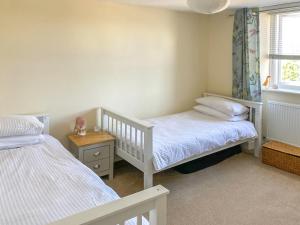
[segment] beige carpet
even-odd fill
[[[300,177],[292,174],[287,173],[272,167],[264,165],[252,156],[242,153],[214,166],[201,171],[186,175],[181,174],[173,170],[169,170],[155,175],[154,179],[156,184],[162,184],[172,192],[168,197],[168,224],[171,225],[300,225]],[[107,181],[108,184],[122,196],[124,196],[142,190],[142,173],[128,164],[123,165],[115,169],[115,177],[113,181]]]

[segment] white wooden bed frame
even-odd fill
[[[160,185],[138,192],[134,194],[108,203],[91,209],[65,218],[51,224],[56,225],[121,225],[125,225],[127,220],[129,220],[132,218],[136,218],[136,225],[142,225],[142,219],[143,215],[147,215],[149,218],[149,225],[167,225],[167,195],[170,193],[167,189]],[[36,114],[32,116],[34,116],[41,121],[44,125],[44,129],[43,134],[49,134],[49,123],[50,119],[48,115],[44,114]]]
[[[53,223],[51,225],[125,225],[127,220],[137,217],[137,225],[142,225],[142,216],[148,213],[149,217],[149,225],[167,225],[167,194],[170,192],[162,186],[159,185],[154,187],[138,192],[134,194],[111,202],[104,205],[99,206],[86,211],[66,218]]]
[[[148,188],[153,186],[153,174],[160,172],[155,170],[153,164],[153,125],[147,122],[125,116],[119,113],[114,112],[105,108],[100,108],[98,114],[100,117],[101,129],[107,131],[115,136],[117,140],[116,147],[116,154],[140,170],[144,173],[144,188]],[[262,141],[262,108],[263,104],[259,102],[253,102],[215,94],[208,93],[204,93],[204,96],[213,96],[228,99],[244,105],[250,109],[249,121],[253,122],[258,134],[258,137],[253,139],[247,139],[226,145],[220,148],[191,157],[163,169],[165,170],[176,166],[211,154],[237,145],[243,144],[242,146],[248,150],[253,150],[256,157],[260,156],[261,145]]]

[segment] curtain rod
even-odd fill
[[[259,12],[271,13],[280,12],[290,12],[299,10],[300,12],[300,2],[296,2],[296,3],[278,4],[280,5],[268,6],[259,8]],[[229,16],[234,16],[234,14],[230,14]]]

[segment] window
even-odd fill
[[[273,82],[278,85],[279,88],[286,89],[295,89],[300,90],[300,28],[299,30],[300,22],[300,12],[296,13],[291,13],[273,14],[271,18],[270,41],[270,49],[269,53],[270,61],[270,72],[273,78]]]

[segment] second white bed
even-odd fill
[[[221,120],[198,112],[194,110],[185,112],[161,117],[148,119],[147,121],[154,125],[153,132],[153,164],[156,171],[159,171],[174,164],[183,160],[202,153],[211,151],[231,143],[246,139],[249,139],[257,137],[257,132],[253,124],[248,121],[230,122]]]
[[[40,144],[27,146],[19,148],[3,150],[0,151],[0,179],[1,183],[0,188],[0,225],[40,225],[47,224],[84,211],[113,201],[120,197],[109,187],[93,172],[76,159],[54,138],[45,134],[45,141]],[[126,225],[132,225],[136,224],[136,218],[127,222]],[[143,220],[144,225],[149,223]]]

